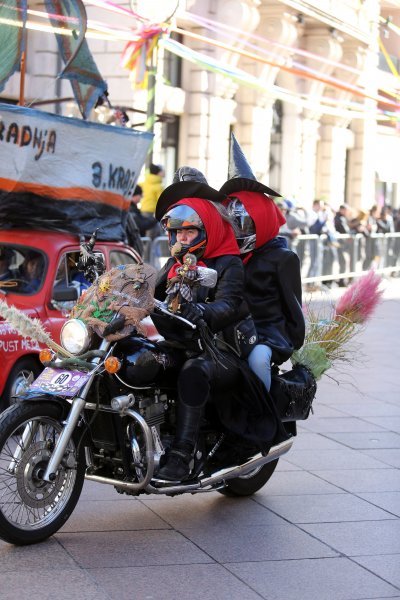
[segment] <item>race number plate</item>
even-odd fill
[[[47,367],[29,387],[29,391],[49,393],[56,395],[61,395],[67,397],[74,397],[88,380],[91,374],[78,371],[68,371],[60,369]]]

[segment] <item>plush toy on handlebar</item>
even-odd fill
[[[80,254],[77,266],[78,270],[83,272],[84,275],[87,280],[92,283],[96,282],[101,275],[105,272],[105,265],[103,255],[99,253],[95,254],[93,250],[96,241],[98,228],[92,233],[92,236],[87,243],[82,235],[80,239]]]

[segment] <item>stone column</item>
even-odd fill
[[[353,118],[347,114],[347,102],[356,100],[351,92],[332,88],[328,88],[325,93],[339,101],[337,109],[342,110],[343,114],[334,116],[324,115],[321,120],[321,140],[319,144],[318,161],[317,195],[323,197],[335,207],[345,202],[353,204],[352,198],[347,196],[346,183],[347,159],[347,152],[354,147],[354,133],[348,128]],[[341,63],[354,69],[354,71],[346,70],[342,68],[335,69],[333,76],[342,81],[354,85],[359,83],[359,73],[363,73],[366,47],[354,40],[348,39],[343,42]]]
[[[237,121],[235,125],[235,133],[251,166],[257,178],[267,184],[269,184],[270,146],[273,112],[273,106],[275,98],[267,91],[253,90],[241,85],[236,95],[238,107],[236,111]],[[259,9],[260,23],[255,33],[267,40],[291,47],[297,39],[297,22],[294,16],[280,3],[269,2],[261,5]],[[251,74],[267,85],[273,85],[279,71],[279,67],[259,62],[243,57],[238,65],[245,71]],[[292,53],[287,48],[283,48],[274,44],[262,44],[259,53],[261,57],[271,58],[271,56],[263,53],[266,48],[273,52],[274,61],[285,59]]]
[[[295,199],[299,198],[301,186],[302,143],[302,109],[292,104],[285,104],[282,121],[282,138],[281,161],[281,181],[280,192],[286,197]]]
[[[346,161],[347,149],[353,146],[354,140],[354,136],[350,130],[337,124],[334,118],[324,118],[321,125],[317,167],[318,177],[317,176],[316,196],[325,199],[332,207],[336,209],[347,200],[345,196],[346,190],[346,182],[345,178],[346,170]]]
[[[296,196],[302,206],[311,206],[312,203],[316,196],[316,180],[317,158],[317,146],[319,138],[320,121],[316,118],[303,118],[302,125],[302,139],[300,163],[300,174],[299,189]]]
[[[236,104],[234,96],[239,86],[228,78],[205,71],[195,65],[185,62],[183,68],[184,86],[187,90],[185,112],[181,119],[180,151],[179,164],[189,164],[198,168],[206,174],[211,185],[218,187],[226,180],[228,163],[230,126],[234,121],[234,111]],[[246,32],[253,32],[258,23],[257,0],[231,0],[227,2],[202,1],[191,2],[188,10],[243,30],[243,35],[226,42],[240,48],[246,39]],[[185,44],[200,52],[207,54],[232,66],[236,66],[239,60],[239,55],[186,37]],[[210,37],[211,32],[190,26],[192,31]]]
[[[369,209],[375,202],[375,182],[376,178],[375,169],[375,158],[374,154],[377,135],[376,108],[376,104],[372,101],[366,101],[366,108],[371,115],[363,120],[359,119],[352,122],[351,129],[354,134],[354,147],[350,153],[348,169],[349,177],[348,193],[349,203],[356,208]]]
[[[375,203],[375,187],[376,183],[375,162],[375,152],[377,136],[377,124],[376,115],[377,103],[373,100],[365,99],[364,103],[365,115],[365,119],[354,119],[351,124],[351,129],[354,134],[354,146],[349,155],[348,173],[349,177],[348,190],[348,198],[351,205],[357,208],[368,209]],[[369,50],[366,57],[365,76],[367,80],[366,93],[370,95],[375,95],[377,91],[375,80],[376,69],[376,65],[378,54]]]
[[[310,207],[317,194],[317,154],[320,137],[320,121],[322,113],[318,106],[318,101],[325,92],[326,86],[325,82],[306,78],[301,83],[304,91],[313,100],[315,109],[306,108],[301,111],[302,119],[301,128],[297,125],[297,135],[295,140],[290,141],[290,132],[284,136],[291,147],[285,149],[288,164],[294,165],[300,170],[296,173],[293,165],[289,173],[290,180],[297,180],[297,189],[294,193],[294,197],[303,205]],[[321,26],[305,31],[304,36],[305,48],[314,54],[335,61],[339,61],[342,53],[341,46],[341,38],[330,35],[326,27]],[[305,58],[306,65],[325,75],[329,75],[334,71],[334,66],[328,63],[322,63],[312,58]],[[290,126],[290,120],[284,119],[284,128]],[[300,154],[300,158],[293,156],[298,153]],[[285,104],[285,113],[287,108]],[[289,160],[291,155],[293,159]],[[300,146],[296,145],[300,142]]]

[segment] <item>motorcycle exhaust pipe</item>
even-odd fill
[[[195,493],[211,491],[210,489],[204,489],[211,487],[213,490],[218,484],[222,484],[227,480],[246,475],[252,471],[264,465],[277,459],[288,452],[292,447],[294,437],[291,438],[271,447],[267,455],[257,454],[245,463],[236,467],[223,469],[214,473],[210,477],[202,478],[199,482],[188,484],[179,484],[163,485],[163,487],[157,487],[153,485],[147,486],[146,491],[150,493],[161,495],[170,495],[181,494],[187,492]]]
[[[291,438],[271,447],[267,455],[258,454],[245,463],[236,467],[223,469],[200,481],[200,487],[202,488],[214,485],[228,480],[246,475],[252,471],[264,465],[277,459],[287,453],[291,448],[293,444],[293,438]]]

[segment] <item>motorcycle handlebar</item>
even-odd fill
[[[176,314],[169,311],[166,307],[164,303],[156,299],[154,299],[154,306],[161,312],[184,323],[193,329],[197,329],[197,326],[193,323],[186,319]]]

